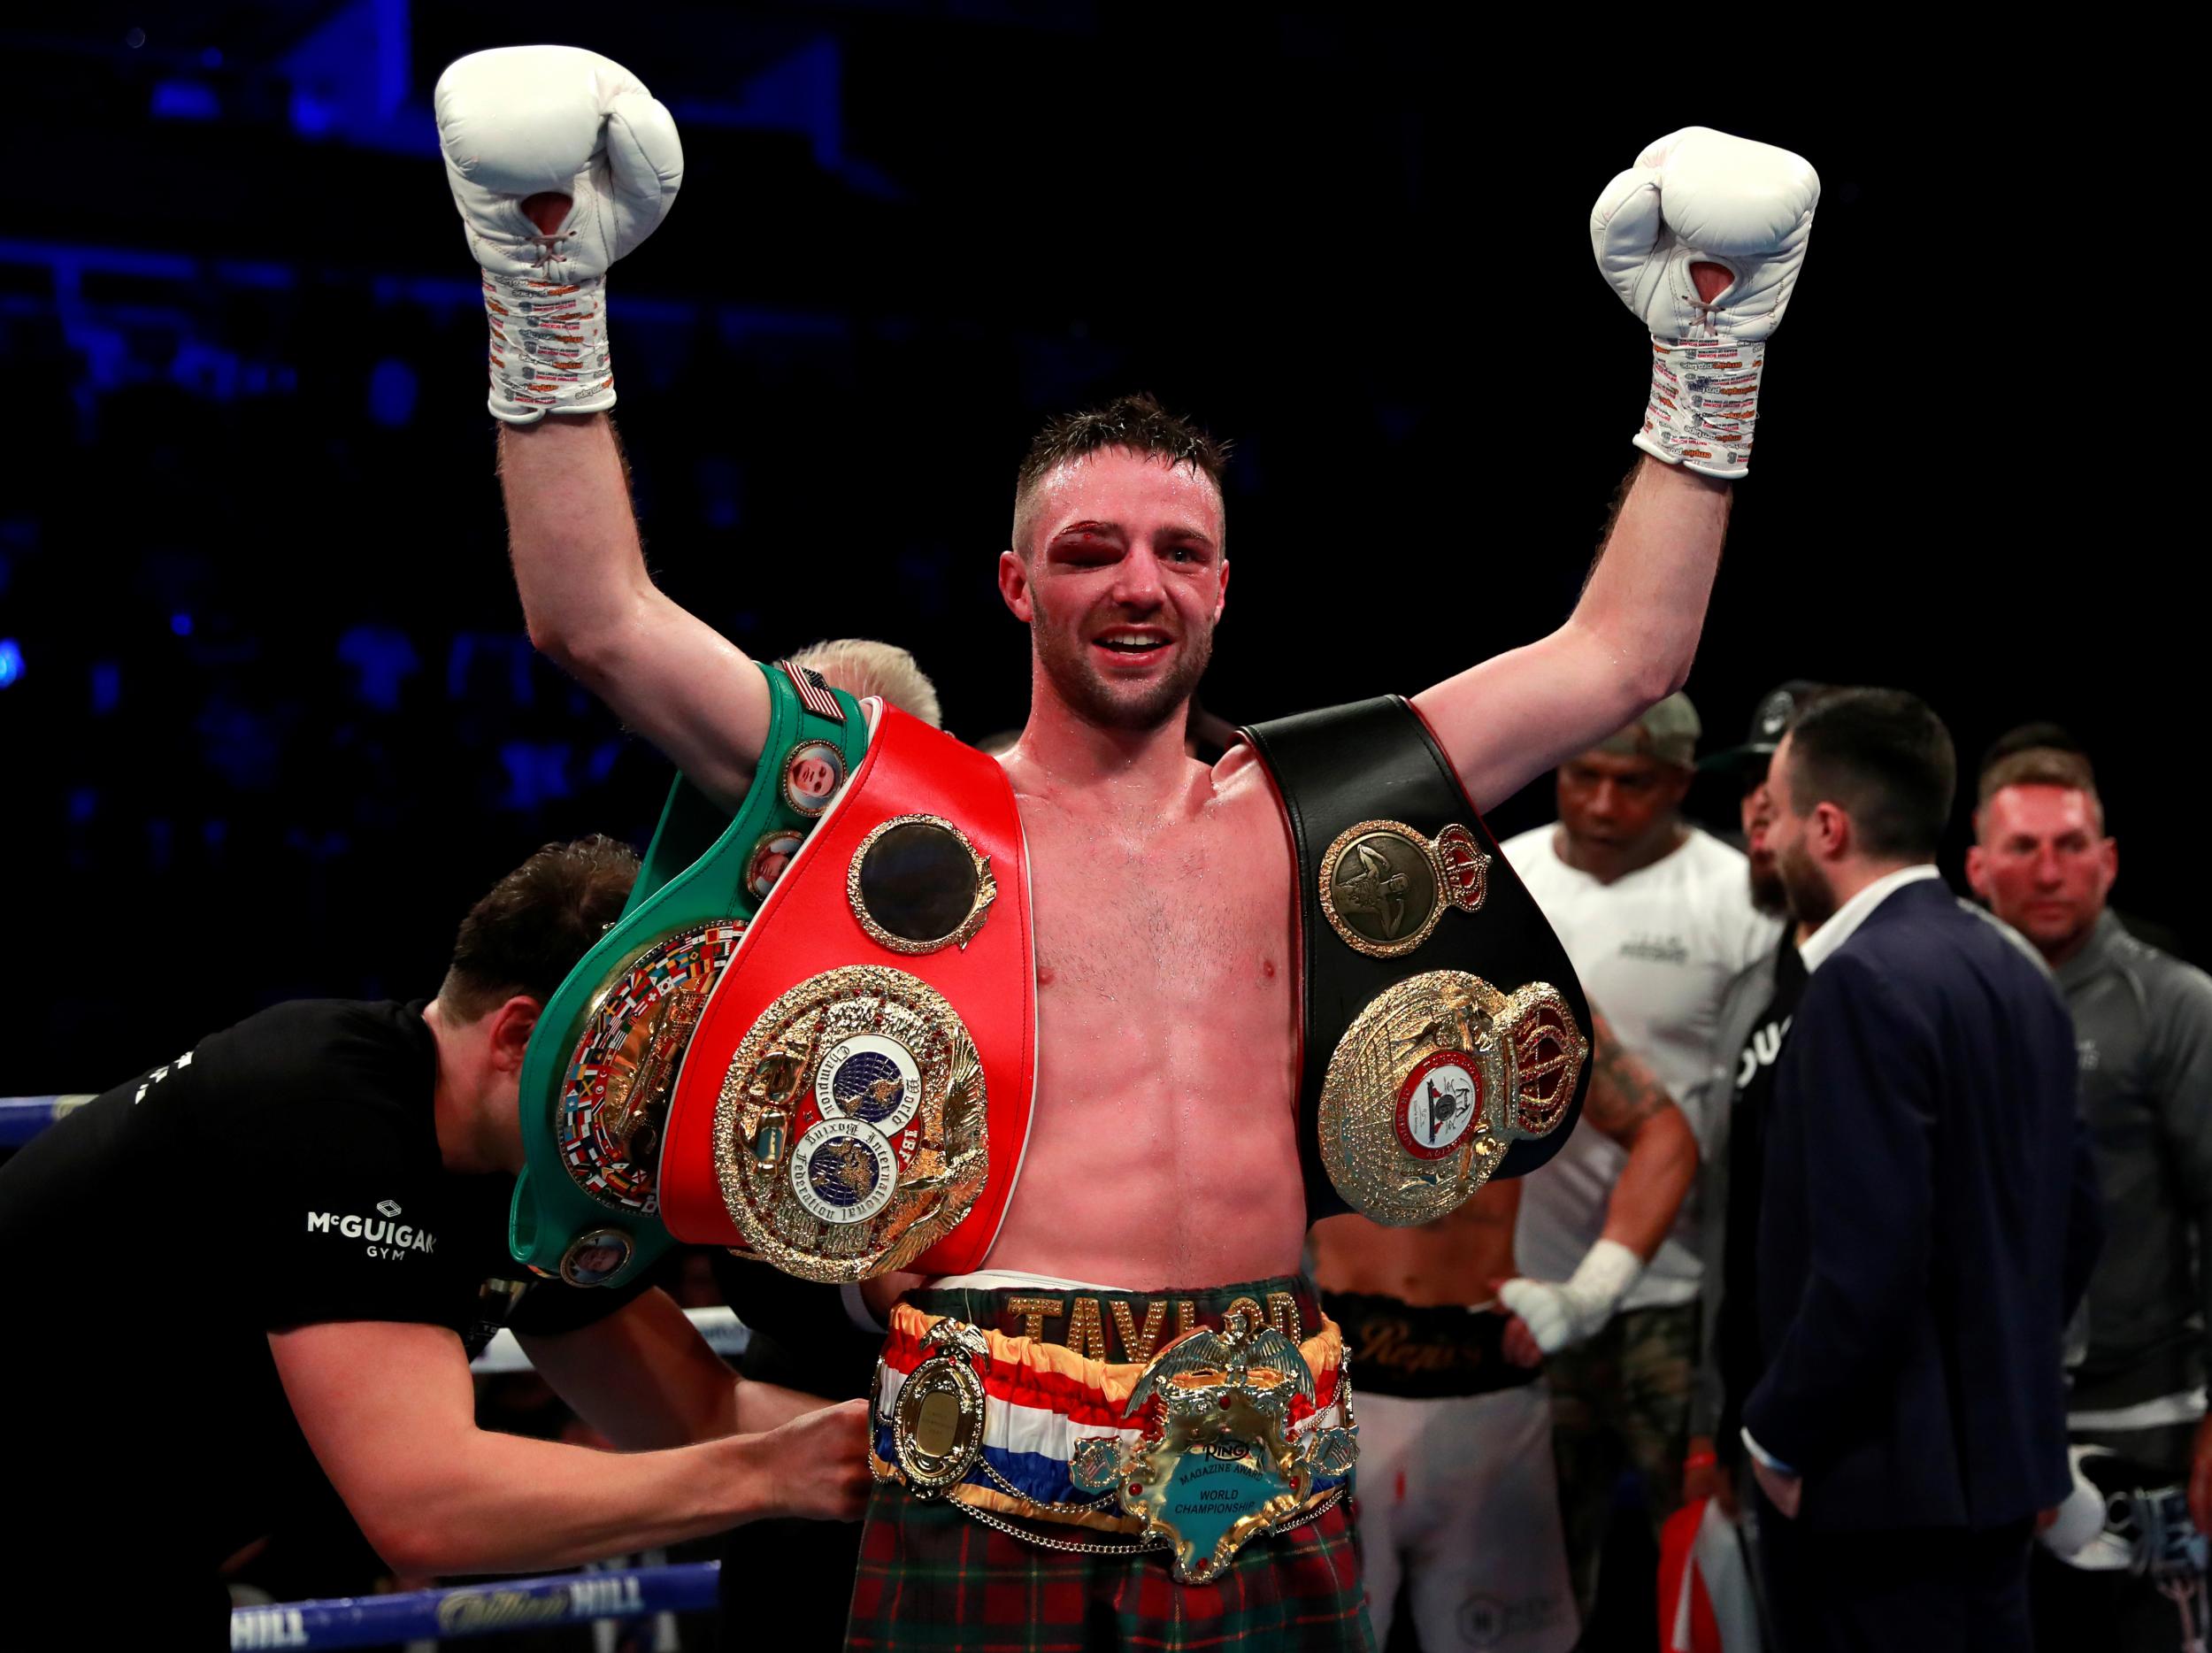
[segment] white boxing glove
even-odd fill
[[[586,413],[610,408],[615,400],[604,323],[603,280],[609,266],[643,241],[667,214],[680,185],[683,157],[673,119],[627,70],[598,54],[572,47],[544,45],[495,49],[465,56],[445,69],[433,95],[442,151],[470,249],[482,269],[492,334],[490,410],[503,421],[528,425],[549,412]],[[569,208],[557,228],[544,229],[523,210],[526,200],[542,194],[570,197]]]
[[[1603,275],[1651,333],[1654,362],[1651,397],[1634,445],[1661,459],[1723,480],[1747,473],[1766,340],[1779,323],[1800,271],[1819,196],[1819,179],[1809,163],[1789,150],[1693,126],[1655,142],[1601,191],[1590,219],[1594,250]],[[1717,265],[1733,279],[1709,302],[1701,296],[1692,269],[1699,264]]]
[[[1562,1282],[1518,1278],[1505,1281],[1498,1289],[1498,1301],[1522,1319],[1544,1355],[1550,1355],[1595,1334],[1612,1317],[1620,1302],[1642,1272],[1643,1264],[1631,1249],[1617,1242],[1601,1239],[1594,1245],[1568,1280]]]

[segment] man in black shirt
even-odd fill
[[[660,1291],[591,1292],[526,1278],[506,1248],[507,1211],[522,1153],[517,1080],[538,1008],[620,908],[637,865],[626,848],[596,837],[541,850],[471,910],[438,996],[412,1004],[309,1001],[268,1009],[84,1105],[0,1168],[0,1253],[23,1263],[0,1285],[19,1434],[62,1453],[63,1466],[34,1480],[18,1460],[0,1642],[58,1646],[95,1625],[109,1645],[227,1646],[222,1561],[282,1522],[319,1465],[386,1562],[403,1574],[479,1573],[549,1568],[672,1542],[771,1514],[856,1519],[866,1495],[864,1403],[833,1407],[766,1384],[740,1383]],[[515,1329],[542,1374],[623,1451],[615,1455],[478,1429],[468,1361],[502,1323]]]
[[[1699,1172],[1709,1314],[1693,1416],[1693,1440],[1684,1497],[1716,1496],[1732,1519],[1739,1513],[1736,1481],[1742,1469],[1740,1407],[1763,1368],[1755,1316],[1755,1238],[1758,1229],[1764,1114],[1772,1092],[1774,1069],[1807,979],[1796,945],[1809,931],[1792,918],[1773,953],[1750,965],[1732,982],[1723,1001],[1715,1047],[1721,1059],[1706,1088],[1702,1116],[1712,1123]],[[1701,769],[1730,780],[1738,793],[1753,903],[1760,911],[1788,916],[1786,896],[1767,835],[1774,808],[1766,786],[1766,768],[1792,719],[1821,691],[1814,682],[1792,679],[1762,697],[1745,743],[1707,760]]]

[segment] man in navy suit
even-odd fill
[[[1777,1071],[1759,1233],[1758,1308],[1767,1371],[1745,1403],[1743,1440],[1758,1483],[1770,1600],[1781,1649],[2027,1649],[2027,1547],[2038,1519],[2069,1491],[2061,1343],[2101,1237],[2095,1183],[2078,1119],[2071,1022],[2045,970],[2017,936],[1953,897],[1932,863],[1952,803],[1955,762],[1948,732],[1924,702],[1899,691],[1855,688],[1825,697],[1803,712],[1772,757],[1773,843],[1795,914],[1815,928],[1800,950],[1809,980]]]

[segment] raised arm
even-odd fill
[[[1529,780],[1613,734],[1649,705],[1682,687],[1689,673],[1719,558],[1730,507],[1730,485],[1647,457],[1629,474],[1617,514],[1579,602],[1567,622],[1545,638],[1479,664],[1415,696],[1414,703],[1447,751],[1477,810],[1487,811],[1513,795]]]
[[[671,115],[623,66],[580,48],[536,46],[492,50],[459,59],[442,74],[434,99],[449,183],[482,275],[490,336],[490,411],[500,422],[500,472],[516,576],[533,641],[661,749],[712,797],[732,806],[742,799],[766,736],[770,703],[765,686],[742,651],[666,598],[653,584],[642,558],[622,456],[606,412],[616,402],[603,293],[608,267],[649,236],[672,206],[683,174],[680,146]]]
[[[1696,127],[1657,141],[1602,191],[1591,217],[1592,242],[1601,272],[1651,332],[1652,385],[1635,445],[1648,456],[1632,474],[1597,563],[1568,622],[1545,638],[1463,672],[1414,698],[1479,811],[1494,807],[1532,777],[1602,740],[1687,680],[1728,520],[1728,484],[1747,473],[1767,339],[1779,322],[1800,268],[1818,196],[1818,180],[1805,160],[1787,151]]]
[[[771,703],[765,684],[744,651],[662,594],[647,573],[631,508],[625,464],[610,417],[603,412],[551,417],[528,426],[503,425],[499,434],[500,472],[515,576],[533,643],[614,710],[626,726],[649,739],[711,797],[733,810],[742,801],[767,735]]]

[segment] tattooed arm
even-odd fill
[[[1602,1015],[1594,1011],[1594,1068],[1582,1121],[1627,1149],[1628,1160],[1611,1193],[1601,1237],[1623,1244],[1647,1263],[1669,1231],[1695,1176],[1698,1162],[1697,1144],[1688,1121],[1648,1067],[1621,1043]]]
[[[1647,1067],[1623,1046],[1604,1018],[1593,1008],[1594,1063],[1582,1122],[1624,1146],[1629,1157],[1610,1194],[1602,1233],[1571,1278],[1563,1281],[1515,1278],[1497,1285],[1498,1300],[1513,1316],[1503,1345],[1509,1357],[1525,1365],[1590,1336],[1609,1320],[1671,1226],[1698,1167],[1696,1144],[1687,1121]]]

